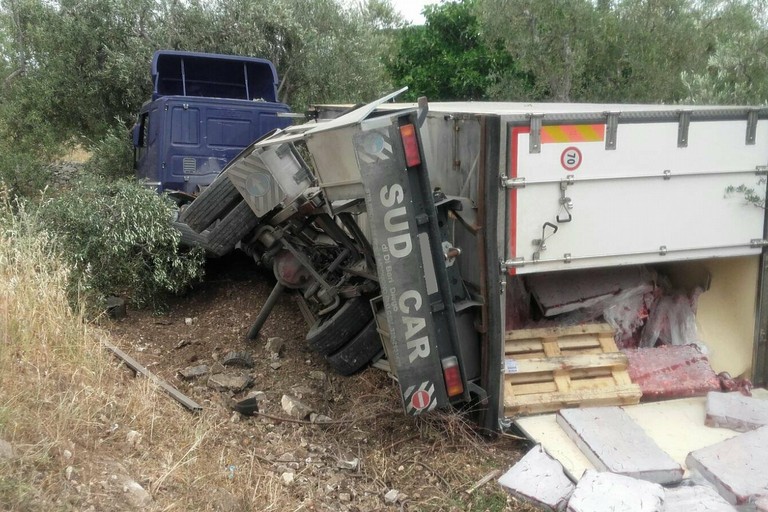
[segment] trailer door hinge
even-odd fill
[[[678,133],[678,139],[677,144],[679,148],[684,148],[688,146],[688,139],[691,114],[691,110],[679,110]]]
[[[754,239],[750,240],[750,247],[754,248],[767,247],[768,247],[768,240],[762,239]]]
[[[501,183],[502,188],[511,189],[516,189],[525,188],[526,183],[526,179],[524,177],[510,178],[505,175],[500,175]]]
[[[525,258],[521,257],[501,261],[501,272],[504,273],[509,269],[518,268],[525,266]]]
[[[747,124],[746,137],[745,141],[746,145],[755,145],[756,141],[756,133],[757,125],[759,117],[759,111],[755,109],[748,110]]]
[[[620,112],[612,111],[603,112],[606,117],[606,127],[605,150],[615,150],[617,145],[617,141],[618,121]]]
[[[539,113],[529,114],[530,122],[529,147],[529,153],[533,154],[541,152],[541,134],[542,120],[545,114]]]

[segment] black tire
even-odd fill
[[[371,320],[368,325],[351,340],[338,351],[326,357],[326,359],[334,371],[345,376],[351,375],[362,369],[378,354],[383,350],[382,344],[377,330],[375,321]]]
[[[181,234],[181,244],[188,247],[200,247],[205,248],[208,242],[208,238],[207,235],[200,234],[191,229],[189,226],[183,223],[175,221],[173,224],[174,228],[178,230]]]
[[[198,233],[202,232],[231,208],[233,203],[242,198],[226,172],[221,174],[193,201],[181,212],[179,220]]]
[[[366,326],[372,317],[372,312],[369,302],[360,296],[348,300],[332,314],[327,315],[318,319],[309,330],[306,336],[307,342],[312,350],[324,356],[334,353],[346,344]]]
[[[222,256],[233,250],[236,244],[246,236],[259,223],[259,219],[254,213],[245,201],[240,201],[221,221],[211,227],[207,242],[206,250],[218,256]]]

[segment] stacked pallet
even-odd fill
[[[576,326],[517,330],[507,332],[505,337],[504,392],[505,417],[550,412],[569,407],[637,404],[641,396],[641,388],[631,382],[627,369],[627,357],[619,351],[613,338],[613,329],[607,324],[590,324]]]

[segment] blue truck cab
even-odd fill
[[[153,87],[152,98],[143,105],[133,130],[134,166],[136,177],[159,191],[195,194],[211,183],[229,161],[255,140],[276,128],[282,128],[290,124],[290,119],[277,114],[290,112],[288,106],[277,101],[277,73],[271,61],[259,58],[165,50],[154,52],[151,68]]]

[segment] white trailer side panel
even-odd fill
[[[607,149],[606,138],[611,136],[604,122],[570,122],[548,125],[545,116],[536,152],[532,147],[530,125],[509,125],[507,176],[518,184],[508,193],[508,261],[516,261],[511,270],[519,274],[545,271],[759,254],[763,232],[764,210],[746,201],[743,194],[725,192],[730,187],[746,186],[765,189],[756,172],[768,163],[768,120],[757,122],[754,144],[746,144],[747,120],[699,120],[690,122],[687,136],[681,137],[679,121],[667,117],[645,121],[620,122],[617,128],[615,149]],[[546,240],[541,248],[542,233]]]

